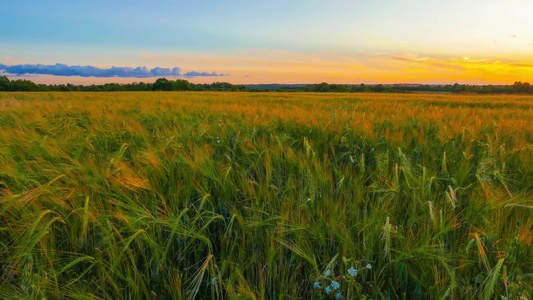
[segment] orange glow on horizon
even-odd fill
[[[351,84],[367,83],[372,84],[414,83],[429,84],[465,83],[470,84],[512,84],[516,81],[533,81],[533,63],[522,61],[485,59],[471,56],[457,57],[430,57],[410,54],[370,53],[362,51],[353,55],[333,53],[304,53],[264,50],[247,51],[241,56],[183,55],[164,55],[142,54],[138,64],[147,63],[154,66],[163,65],[169,66],[181,65],[184,72],[199,69],[207,69],[220,73],[228,73],[232,76],[216,77],[193,77],[184,79],[194,83],[229,82],[233,84],[264,84],[271,83],[294,84],[308,84],[321,82]],[[85,77],[64,77],[48,75],[30,75],[28,76],[7,76],[13,79],[26,79],[45,84],[64,84],[68,83],[85,85],[109,83],[152,82],[158,78],[125,78],[111,77],[107,78]]]

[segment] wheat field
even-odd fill
[[[411,94],[369,94],[142,92],[88,93],[0,93],[0,298],[11,299],[465,299],[532,299],[533,282],[533,97]]]

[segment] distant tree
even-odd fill
[[[465,91],[466,90],[464,85],[461,85],[457,83],[456,83],[452,86],[451,91],[453,93],[460,93]]]
[[[216,91],[231,91],[231,90],[233,86],[232,84],[225,82],[216,82],[211,84],[211,90]]]
[[[160,78],[156,80],[152,86],[152,90],[155,91],[171,91],[173,87],[173,86],[172,82],[171,82],[165,78]]]
[[[373,86],[373,91],[376,92],[382,92],[386,89],[385,88],[382,84],[378,84],[378,85]]]
[[[105,91],[124,91],[126,90],[125,85],[123,85],[115,83],[106,83],[108,84],[104,84],[102,89]]]
[[[69,87],[71,91],[79,91],[80,89],[80,87],[69,83],[67,85],[68,89]]]
[[[13,80],[15,81],[11,81],[11,85],[14,91],[39,91],[39,86],[31,81],[27,80]]]
[[[523,83],[519,81],[514,83],[513,88],[514,89],[516,93],[528,93],[531,87],[531,85],[527,82]]]
[[[531,89],[531,87],[530,83],[526,82],[523,85],[523,92],[525,93],[529,93]]]
[[[68,92],[73,90],[68,86],[63,84],[62,85],[58,85],[57,87],[57,91]]]
[[[43,84],[39,84],[38,87],[39,87],[39,91],[51,91],[51,88],[47,85]]]
[[[152,85],[153,84],[149,83],[139,82],[141,83],[136,84],[134,88],[135,90],[140,91],[150,91],[152,87]]]
[[[188,91],[192,90],[192,86],[191,85],[187,80],[181,79],[177,79],[173,84],[173,90],[180,91]]]
[[[349,92],[350,89],[345,85],[343,84],[333,84],[329,86],[329,91],[332,92],[338,92],[342,93],[345,92]]]
[[[329,92],[330,88],[329,84],[325,82],[323,82],[319,84],[315,84],[311,87],[311,91],[314,92]]]
[[[364,83],[362,83],[358,86],[353,86],[350,88],[350,92],[363,92],[368,91],[368,89]]]
[[[94,85],[95,84],[88,86],[84,88],[84,91],[101,91],[101,86],[95,85]]]
[[[8,91],[10,90],[10,86],[11,84],[9,79],[5,76],[1,77],[0,78],[0,91]]]
[[[151,90],[151,85],[143,82],[137,83],[138,82],[134,82],[130,84],[126,84],[123,88],[124,90],[129,91],[147,91]]]
[[[192,90],[195,91],[204,91],[206,90],[203,84],[191,84]]]

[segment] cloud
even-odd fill
[[[230,76],[229,74],[225,74],[213,72],[212,73],[204,72],[190,71],[184,74],[185,77],[200,77],[200,76],[204,77],[209,76],[213,77],[222,76]]]
[[[533,68],[533,64],[531,63],[510,63],[509,65],[511,66],[520,67]]]
[[[181,73],[181,68],[177,67],[171,68],[163,68],[157,67],[150,69],[143,67],[113,67],[105,69],[92,66],[69,66],[65,64],[57,64],[53,65],[33,64],[9,65],[0,64],[0,72],[4,72],[15,75],[36,74],[60,76],[100,77],[109,78],[109,77],[130,78],[144,78],[165,76],[168,77],[186,77],[209,76],[230,76],[227,74],[222,74],[191,71],[184,74]]]
[[[452,59],[443,59],[427,57],[420,57],[416,55],[401,55],[395,54],[390,56],[394,60],[416,64],[430,66],[443,69],[464,70],[464,68],[462,65],[454,63]]]

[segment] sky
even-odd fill
[[[320,1],[308,0],[272,1],[210,0],[179,1],[161,0],[154,1],[120,0],[66,1],[0,0],[0,75],[31,80],[38,83],[100,84],[107,82],[150,82],[159,77],[183,78],[195,83],[228,82],[235,84],[274,83],[294,84],[323,82],[352,84],[365,83],[436,83],[511,84],[517,81],[533,81],[533,0],[368,0],[338,0]]]

